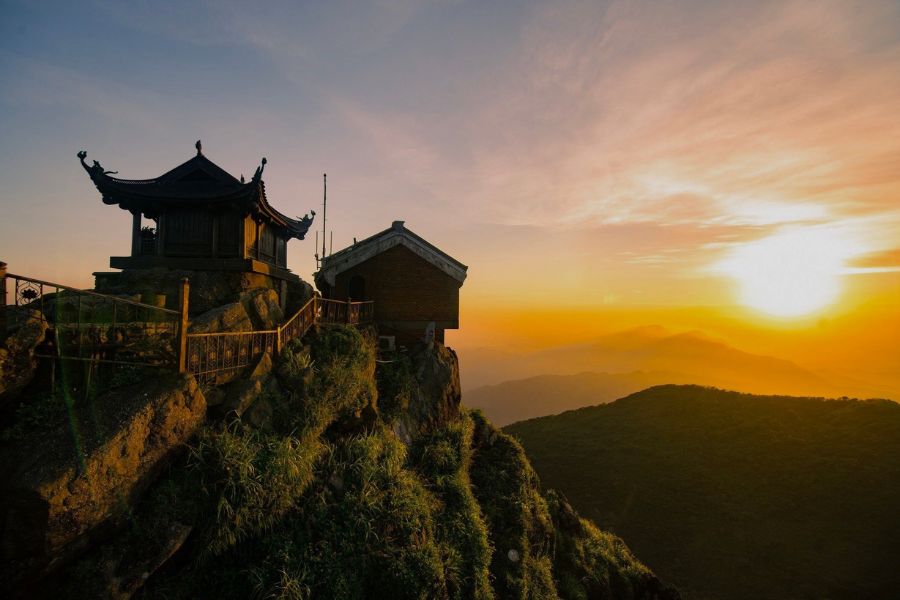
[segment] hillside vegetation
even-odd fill
[[[31,515],[37,533],[60,531],[53,551],[30,531],[14,530],[4,541],[4,597],[127,598],[284,598],[497,599],[605,598],[675,600],[680,597],[634,558],[623,542],[578,516],[565,499],[551,491],[545,493],[520,444],[478,414],[461,408],[456,355],[442,346],[422,347],[376,368],[374,341],[351,327],[326,327],[289,346],[268,371],[260,364],[250,379],[235,381],[223,393],[205,388],[206,403],[192,381],[178,381],[171,402],[209,409],[208,418],[198,426],[179,458],[138,477],[129,477],[117,455],[132,456],[116,430],[130,415],[98,424],[85,464],[93,465],[89,473],[63,464],[34,484],[14,469],[6,494],[20,504],[10,515]],[[94,510],[64,529],[32,509],[47,486],[43,482],[73,481],[63,503],[76,503],[94,484],[80,481],[114,472],[106,489],[120,485],[119,499],[104,506],[108,519]],[[67,430],[20,422],[6,439],[18,449],[66,436]],[[157,443],[152,423],[145,445]],[[61,507],[57,522],[72,517]],[[141,390],[147,382],[139,382],[125,390]],[[132,482],[155,476],[151,485]]]
[[[695,599],[896,598],[900,583],[900,407],[892,401],[830,400],[741,394],[703,387],[667,385],[651,388],[611,403],[517,423],[504,429],[520,440],[544,483],[565,493],[575,507],[601,526],[621,536],[653,570],[679,587],[685,597]]]

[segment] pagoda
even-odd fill
[[[85,150],[78,153],[81,164],[100,193],[105,204],[116,205],[132,214],[131,252],[129,256],[111,256],[110,266],[123,272],[95,273],[98,290],[114,292],[146,292],[152,286],[172,287],[177,278],[185,276],[202,285],[213,285],[211,304],[230,300],[232,293],[255,287],[271,287],[284,294],[288,283],[300,284],[300,279],[287,268],[287,242],[294,238],[303,240],[316,212],[294,220],[269,205],[262,176],[267,161],[264,157],[249,182],[236,178],[211,161],[203,154],[201,142],[197,140],[195,157],[153,179],[134,180],[115,177],[116,172],[106,170],[96,161],[87,165]]]

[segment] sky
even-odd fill
[[[389,226],[396,218],[470,267],[462,295],[462,329],[448,338],[460,346],[519,341],[538,325],[525,317],[499,336],[502,315],[580,311],[591,324],[555,341],[626,323],[625,313],[660,320],[686,307],[703,307],[756,330],[790,332],[861,311],[892,316],[900,311],[900,10],[897,1],[469,2],[385,0],[374,2],[86,2],[72,3],[0,2],[0,256],[12,271],[88,288],[92,272],[108,270],[108,256],[129,253],[130,215],[103,204],[75,157],[79,150],[126,178],[152,178],[189,159],[199,138],[208,157],[234,175],[250,176],[265,155],[267,192],[272,205],[293,217],[321,207],[321,173],[328,173],[329,219],[335,250]],[[796,272],[779,269],[787,260],[824,271],[822,306],[794,320],[774,319],[752,294],[793,284]],[[289,266],[307,280],[315,268],[312,237],[289,244]],[[870,331],[886,349],[899,331],[869,319]]]

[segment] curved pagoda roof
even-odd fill
[[[267,161],[264,157],[249,183],[237,179],[203,155],[201,145],[198,140],[196,156],[162,175],[151,179],[135,180],[112,177],[118,172],[106,171],[97,160],[90,166],[85,161],[87,151],[77,153],[82,165],[101,194],[103,202],[135,213],[140,212],[151,218],[158,216],[167,207],[192,208],[211,208],[215,206],[225,206],[246,211],[284,229],[290,237],[303,239],[312,223],[315,212],[311,211],[312,216],[305,216],[299,219],[292,219],[272,207],[267,200],[262,174]]]

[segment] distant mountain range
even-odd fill
[[[681,375],[658,372],[638,372],[616,374],[587,372],[573,375],[543,375],[481,387],[464,394],[464,402],[468,407],[481,409],[491,421],[500,426],[504,426],[514,422],[558,413],[583,407],[609,402],[637,391],[656,385],[668,383],[692,383],[692,378]]]
[[[882,400],[861,401],[750,395],[696,386],[658,386],[610,403],[509,425],[504,430],[519,438],[545,486],[561,490],[578,510],[621,537],[660,576],[674,583],[688,600],[724,599],[729,600],[817,598],[846,599],[894,599],[900,587],[900,404]]]
[[[482,409],[490,419],[502,425],[517,420],[556,413],[582,406],[606,402],[653,385],[668,383],[693,383],[760,394],[783,394],[830,397],[850,396],[867,397],[893,397],[893,391],[867,382],[813,372],[787,360],[742,351],[702,332],[672,333],[661,326],[648,326],[603,336],[588,343],[561,347],[524,354],[514,354],[485,350],[464,350],[460,352],[465,402],[470,407]]]

